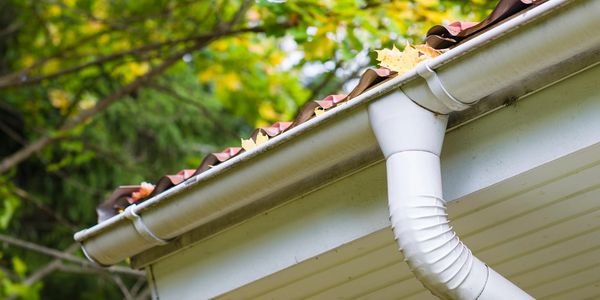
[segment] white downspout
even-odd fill
[[[406,96],[403,91],[399,90],[369,104],[369,116],[372,128],[386,159],[390,216],[395,238],[409,266],[418,279],[435,295],[443,299],[534,299],[475,257],[471,252],[460,240],[449,224],[443,199],[439,158],[445,133],[448,116],[432,112],[418,105]],[[428,101],[446,102],[435,96]],[[428,82],[433,94],[438,94],[432,86],[435,82]]]

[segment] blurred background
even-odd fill
[[[407,43],[420,44],[428,28],[457,20],[481,21],[495,5],[496,1],[472,0],[352,1],[348,0],[264,1],[218,0],[213,1],[165,0],[0,0],[0,299],[149,299],[149,294],[143,273],[130,272],[126,265],[103,270],[87,263],[72,237],[73,233],[96,223],[95,209],[118,185],[137,184],[143,181],[154,182],[163,175],[198,166],[205,155],[228,146],[239,146],[240,137],[247,138],[252,129],[279,121],[291,121],[304,102],[352,89],[363,69],[376,65],[374,50]]]

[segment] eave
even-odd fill
[[[191,179],[182,184],[139,205],[136,210],[149,230],[158,237],[175,241],[152,251],[163,255],[189,244],[190,235],[185,239],[176,238],[193,229],[193,240],[201,239],[268,209],[307,193],[312,190],[366,167],[382,159],[377,143],[371,131],[365,105],[400,88],[413,99],[419,99],[423,93],[429,93],[426,82],[413,70],[378,86],[330,112],[305,123],[253,150],[243,154]],[[600,40],[595,31],[597,24],[595,12],[600,11],[599,3],[594,1],[549,1],[482,34],[429,62],[446,88],[458,99],[479,102],[474,108],[451,116],[450,130],[581,69],[598,62]],[[78,233],[74,236],[83,246],[89,256],[99,263],[107,265],[116,263],[125,258],[137,255],[157,245],[140,235],[128,219],[120,215],[107,221]],[[151,261],[147,259],[135,265],[142,266]]]

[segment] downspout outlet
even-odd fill
[[[438,114],[421,107],[406,96],[402,91],[398,90],[370,104],[368,109],[371,125],[386,160],[388,184],[388,198],[391,222],[395,238],[411,270],[424,286],[441,299],[534,299],[475,257],[471,252],[460,240],[449,223],[443,198],[440,165],[440,155],[448,118],[447,114]]]

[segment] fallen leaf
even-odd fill
[[[422,54],[421,56],[421,60],[423,60],[433,58],[438,56],[442,53],[426,44],[422,44],[420,45],[415,45],[415,48]]]
[[[253,138],[247,139],[241,139],[241,144],[242,148],[246,151],[249,151],[264,143],[268,141],[269,137],[261,132],[258,132],[257,137],[256,135],[256,140],[251,139]]]
[[[324,113],[325,111],[326,110],[320,107],[318,107],[314,109],[315,116],[318,116]]]
[[[407,43],[403,51],[401,51],[394,45],[392,49],[374,50],[378,53],[377,58],[381,67],[384,67],[402,74],[414,68],[421,61],[438,56],[440,52],[426,45],[418,45],[414,47]]]
[[[142,182],[138,191],[132,193],[130,202],[132,203],[144,198],[151,194],[155,187],[154,185],[146,182]]]

